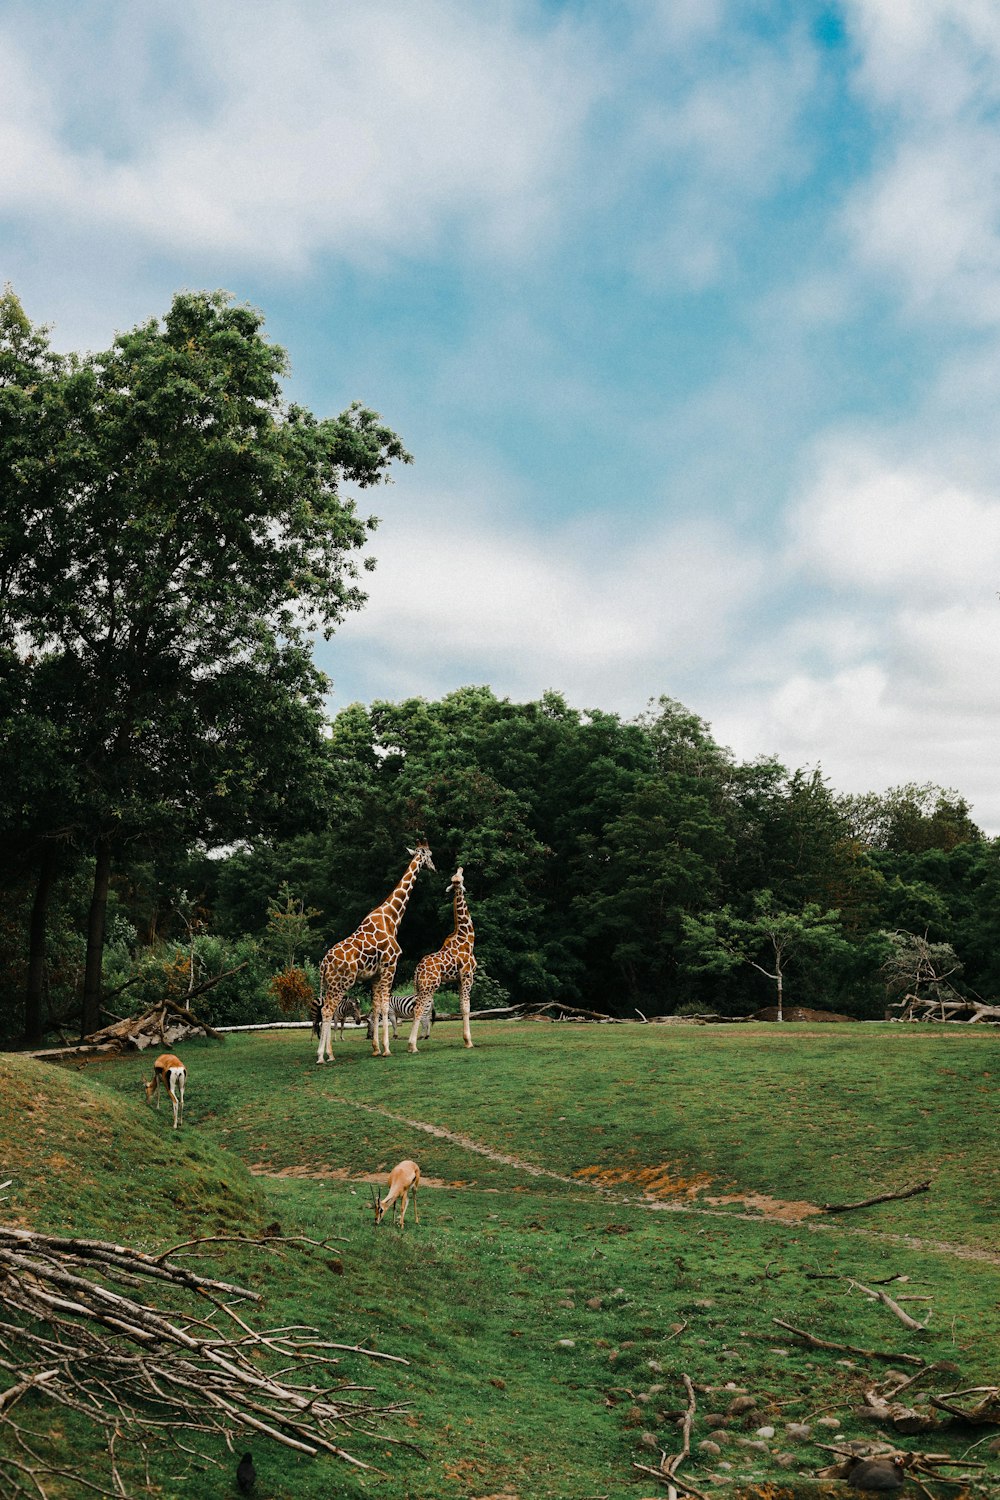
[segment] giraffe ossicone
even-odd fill
[[[475,933],[465,893],[463,867],[459,866],[449,885],[453,896],[454,930],[439,950],[421,959],[416,968],[414,978],[414,1018],[408,1042],[408,1051],[415,1054],[422,1019],[431,1006],[438,988],[444,983],[457,982],[459,986],[460,1010],[465,1048],[473,1048],[470,1026],[470,996],[477,965],[474,953]]]
[[[411,859],[400,881],[383,903],[372,911],[352,934],[330,948],[320,964],[319,1004],[321,1017],[318,1063],[333,1060],[331,1036],[336,1011],[349,990],[359,980],[373,980],[373,1055],[380,1055],[379,1029],[382,1025],[385,1057],[389,1055],[389,999],[397,963],[401,951],[395,935],[421,868],[435,869],[427,841],[421,841],[410,853]]]

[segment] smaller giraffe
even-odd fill
[[[473,1048],[470,1027],[470,996],[477,965],[474,954],[475,934],[465,894],[463,867],[459,867],[449,884],[453,897],[455,927],[440,950],[421,959],[416,968],[414,978],[414,1019],[408,1042],[408,1052],[418,1052],[417,1041],[423,1016],[430,1011],[437,989],[445,983],[458,981],[464,1046]]]
[[[318,1064],[333,1058],[330,1038],[338,1006],[357,980],[372,979],[374,1028],[373,1055],[379,1055],[379,1026],[382,1022],[385,1056],[389,1056],[389,1000],[396,967],[401,950],[396,939],[396,933],[418,873],[424,866],[434,871],[431,852],[425,840],[410,852],[411,859],[400,881],[383,903],[369,914],[353,934],[337,943],[327,952],[320,965],[319,1017],[320,1021]]]

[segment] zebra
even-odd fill
[[[401,1020],[412,1021],[415,1013],[416,996],[391,996],[389,1004],[389,1017],[394,1039],[398,1037],[397,1023]],[[431,1024],[436,1020],[436,1011],[432,1001],[431,1009],[424,1014],[420,1032],[420,1040],[426,1040],[430,1035]],[[371,1013],[367,1017],[368,1036],[371,1041],[373,1026]]]
[[[335,1009],[333,1017],[333,1027],[339,1028],[339,1034],[342,1038],[345,1021],[349,1018],[360,1025],[362,1018],[357,999],[349,993],[341,999]],[[319,998],[314,997],[310,1003],[310,1016],[312,1023],[313,1035],[319,1036],[322,1014],[322,1007]]]

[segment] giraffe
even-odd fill
[[[337,943],[327,952],[320,965],[319,1001],[322,1018],[317,1062],[333,1061],[331,1034],[337,1007],[353,984],[360,979],[373,979],[373,1055],[379,1056],[379,1021],[383,1023],[384,1056],[390,1055],[388,1006],[396,965],[401,951],[395,935],[419,871],[425,866],[434,871],[430,847],[422,840],[414,850],[408,850],[412,857],[399,883],[382,904],[371,912],[353,934]]]
[[[449,981],[458,981],[464,1046],[473,1048],[470,1027],[470,995],[477,965],[474,955],[475,933],[465,894],[463,867],[459,867],[449,883],[453,896],[455,927],[439,951],[420,959],[414,977],[414,1018],[408,1042],[408,1052],[417,1053],[417,1039],[423,1016],[430,1006],[440,985]]]

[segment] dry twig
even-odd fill
[[[385,1440],[381,1423],[399,1404],[377,1405],[366,1388],[351,1384],[335,1370],[341,1360],[330,1352],[346,1350],[375,1359],[400,1359],[370,1350],[326,1342],[310,1326],[256,1331],[235,1311],[234,1302],[261,1302],[259,1293],[122,1245],[58,1237],[0,1225],[0,1429],[13,1437],[18,1459],[0,1453],[0,1488],[13,1485],[10,1494],[45,1498],[47,1481],[62,1472],[43,1456],[44,1436],[52,1421],[28,1426],[26,1396],[83,1416],[105,1434],[113,1488],[91,1485],[96,1494],[128,1495],[117,1450],[123,1446],[147,1461],[154,1446],[192,1433],[222,1437],[228,1444],[235,1433],[256,1431],[295,1451],[314,1456],[326,1451],[360,1470],[371,1466],[341,1446],[342,1436]],[[218,1313],[237,1326],[226,1334],[209,1320]],[[190,1300],[214,1310],[207,1320],[191,1311]],[[266,1252],[276,1241],[268,1238],[255,1242]]]
[[[929,1180],[900,1191],[881,1194],[858,1202],[839,1204],[825,1204],[821,1205],[823,1211],[829,1213],[840,1213],[855,1210],[885,1202],[905,1199],[929,1190],[932,1184]]]
[[[824,1340],[792,1325],[779,1318],[773,1318],[772,1322],[803,1340],[811,1348],[824,1349],[858,1356],[863,1358],[884,1360],[893,1363],[903,1362],[924,1367],[928,1363],[920,1356],[904,1353],[865,1349]]]

